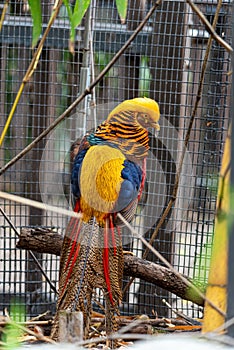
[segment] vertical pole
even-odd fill
[[[45,128],[48,122],[48,115],[47,111],[48,99],[48,87],[49,83],[48,78],[48,68],[49,54],[47,49],[43,49],[41,55],[39,69],[36,70],[32,81],[33,91],[32,98],[33,100],[31,112],[31,121],[32,137],[34,138],[40,134]],[[31,316],[43,312],[42,294],[43,292],[43,280],[41,271],[39,271],[37,266],[29,254],[27,254],[25,279],[26,279],[25,288],[27,299],[27,314]],[[32,151],[30,154],[30,159],[27,163],[28,180],[27,181],[26,193],[29,198],[37,201],[41,201],[41,198],[39,182],[39,176],[40,162],[42,155],[45,140],[42,140]],[[29,210],[29,218],[28,225],[34,227],[43,225],[44,222],[45,212],[41,209],[30,207]],[[45,2],[42,6],[43,23],[47,23],[51,12],[51,2]],[[34,253],[38,260],[42,263],[42,253]]]
[[[232,122],[231,131],[231,165],[230,188],[230,216],[228,230],[228,287],[227,292],[228,290],[227,303],[227,321],[234,317],[234,268],[233,270],[234,262],[234,256],[233,252],[234,242],[234,222],[233,218],[234,208],[234,161],[233,156],[234,158],[234,122],[233,118],[234,104],[234,75],[232,75],[232,94],[231,99],[232,97],[231,108],[231,118]],[[234,42],[234,4],[232,4],[232,42]],[[234,323],[228,328],[228,335],[234,338]],[[234,62],[233,55],[232,57],[232,68]]]
[[[5,113],[6,105],[6,85],[7,77],[6,79],[7,71],[7,66],[8,50],[7,46],[3,43],[1,43],[0,48],[0,102],[1,100],[0,109],[0,114],[2,117],[0,125],[2,129],[4,125],[3,121],[5,120],[6,112]],[[5,148],[4,143],[3,145],[0,149],[0,164],[1,168],[4,165],[5,161],[5,157],[4,146]],[[3,175],[2,180],[0,184],[0,190],[5,190],[4,185],[4,181],[7,175]]]
[[[80,72],[80,93],[82,93],[89,86],[90,82],[90,46],[91,14],[91,8],[92,4],[91,3],[86,13],[85,21],[84,40],[83,54],[81,71]],[[79,108],[78,106],[79,110],[83,115],[83,133],[86,133],[87,129],[87,110],[89,106],[89,102],[90,96],[86,96],[84,100],[80,102]]]
[[[150,97],[159,101],[161,112],[176,129],[180,127],[179,123],[182,119],[181,108],[183,101],[181,101],[184,84],[184,65],[185,31],[188,25],[187,4],[183,1],[164,1],[161,6],[160,11],[156,11],[152,23],[153,30],[152,37],[152,51],[150,59],[150,64],[152,77],[150,90],[151,88],[152,93]],[[158,195],[152,196],[152,202],[155,208],[158,207],[158,199],[162,208],[167,204],[172,192],[176,169],[173,159],[169,160],[170,154],[167,149],[159,145],[156,156],[164,172],[166,189],[162,186],[158,186],[157,191],[164,191]],[[174,263],[173,259],[173,255],[176,228],[167,226],[167,220],[160,229],[157,237],[153,243],[169,262]],[[162,298],[166,298],[170,302],[170,294],[156,287],[154,299],[152,302],[152,297],[151,286],[146,286],[142,284],[141,293],[144,303],[157,305],[157,313],[161,316],[169,316],[168,312],[171,312],[161,302]],[[157,174],[153,168],[154,161],[150,170],[152,177],[150,183],[158,183]],[[150,238],[157,224],[157,220],[153,226],[144,237]],[[177,201],[174,213],[180,213],[182,209],[177,206],[182,203]],[[150,261],[155,261],[154,255],[150,253],[147,257]],[[169,137],[169,129],[163,131],[168,139]],[[145,309],[145,313],[151,312],[151,308]],[[149,193],[156,191],[152,188]],[[168,219],[173,212],[169,212]],[[145,296],[147,292],[147,300]],[[177,141],[173,139],[172,142]]]

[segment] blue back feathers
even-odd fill
[[[121,185],[119,196],[117,202],[115,206],[115,211],[119,211],[127,207],[133,200],[137,198],[141,183],[142,179],[142,171],[139,165],[136,164],[128,160],[124,160],[124,168],[122,169],[121,176],[124,180]]]
[[[82,163],[83,160],[88,149],[84,149],[81,151],[79,151],[75,158],[71,174],[71,183],[72,191],[73,195],[77,198],[80,198],[79,178],[79,174]]]
[[[124,168],[121,173],[122,178],[128,180],[134,184],[134,186],[137,192],[139,190],[142,179],[142,170],[139,165],[128,160],[125,160],[124,163]]]

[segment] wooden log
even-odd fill
[[[204,302],[202,298],[195,292],[186,286],[182,280],[171,270],[155,263],[145,260],[139,258],[134,256],[126,255],[124,258],[124,274],[129,276],[141,278],[139,279],[149,282],[158,286],[166,290],[175,294],[183,299],[192,301],[198,305],[203,306]],[[187,279],[194,284],[205,294],[205,286],[194,281],[183,275]]]
[[[59,234],[51,229],[51,230],[41,227],[36,228],[23,228],[20,235],[19,239],[16,245],[17,248],[29,250],[36,252],[43,253],[53,254],[59,256],[62,248],[63,237]]]
[[[173,293],[181,298],[195,303],[200,306],[204,306],[204,300],[196,292],[191,290],[173,271],[165,267],[149,261],[141,259],[135,256],[124,254],[124,275],[129,276],[136,277],[153,284]],[[41,228],[31,229],[33,228],[23,228],[21,232],[19,239],[16,246],[17,248],[30,250],[42,253],[54,254],[58,256],[60,255],[63,239],[63,237],[57,233],[47,229]],[[205,292],[206,286],[197,282],[193,281],[186,276],[183,277],[187,278],[191,282],[193,282],[204,294]]]

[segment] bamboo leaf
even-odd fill
[[[34,1],[36,0],[28,0],[29,5],[31,13],[33,24],[32,46],[34,47],[36,45],[41,33],[42,25],[41,3],[41,1],[40,0]]]
[[[139,95],[143,97],[149,97],[150,86],[152,78],[152,77],[148,63],[148,59],[146,56],[142,56],[141,58],[139,70]]]
[[[71,53],[74,53],[75,32],[76,27],[80,24],[83,17],[90,3],[90,0],[76,0],[73,13],[70,20],[70,34],[69,49]]]
[[[125,23],[127,12],[128,0],[116,0],[116,4],[119,16],[120,16],[121,22],[121,23]]]
[[[63,2],[66,8],[70,23],[72,19],[72,13],[73,15],[72,10],[72,9],[69,3],[69,0],[63,0]]]
[[[20,343],[19,339],[23,336],[23,331],[16,326],[15,323],[25,321],[25,309],[24,305],[18,303],[20,302],[16,300],[13,300],[11,305],[10,308],[11,312],[10,313],[12,322],[5,327],[4,330],[3,336],[3,340],[6,344],[5,350],[14,350],[19,347]]]
[[[90,0],[76,0],[75,7],[74,5],[74,10],[72,18],[72,23],[75,29],[79,24],[80,24],[83,17],[89,6],[90,2]]]

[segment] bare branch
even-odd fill
[[[122,221],[130,230],[133,235],[141,240],[144,245],[161,261],[167,266],[169,270],[175,274],[191,291],[192,293],[196,293],[214,309],[222,316],[226,316],[224,312],[218,307],[201,292],[192,282],[187,279],[175,269],[174,268],[157,250],[146,241],[146,239],[139,234],[137,232],[125,219],[119,212],[117,215]]]
[[[186,0],[186,2],[190,5],[193,10],[199,17],[203,24],[205,25],[206,29],[212,37],[215,40],[222,46],[230,53],[234,51],[233,50],[231,46],[217,34],[213,27],[204,15],[200,10],[198,6],[194,4],[192,0]]]
[[[200,306],[204,306],[204,300],[199,294],[187,285],[184,281],[195,282],[183,275],[184,280],[183,281],[180,274],[176,273],[172,270],[160,265],[136,257],[129,254],[124,254],[124,274],[128,276],[133,276],[135,277],[151,283],[169,291],[184,299],[189,300]],[[17,243],[17,248],[24,249],[29,249],[37,252],[53,254],[59,256],[62,248],[63,237],[60,235],[54,232],[44,228],[38,228],[34,229],[30,228],[24,228],[21,232],[19,239]],[[206,286],[198,283],[195,284],[201,292],[205,293]]]

